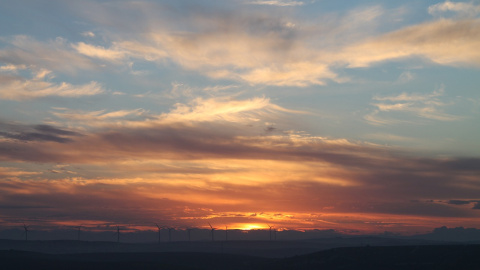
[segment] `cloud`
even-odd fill
[[[0,179],[5,180],[3,179],[15,177],[16,178],[22,176],[29,176],[42,174],[38,172],[26,171],[17,169],[19,168],[7,167],[0,167]]]
[[[50,141],[60,143],[66,143],[72,141],[71,137],[80,136],[80,134],[76,132],[57,128],[49,125],[41,125],[31,126],[15,124],[8,123],[4,123],[0,122],[0,127],[3,129],[0,132],[0,137],[22,141]]]
[[[25,65],[18,65],[6,64],[8,65],[0,66],[0,71],[5,72],[12,72],[16,73],[17,71],[27,69],[27,66]]]
[[[376,96],[372,99],[378,102],[371,104],[377,108],[365,116],[366,120],[373,124],[380,125],[398,123],[404,121],[397,117],[395,118],[387,118],[386,115],[392,115],[392,113],[401,113],[405,115],[411,115],[422,118],[439,121],[453,121],[461,119],[463,118],[460,116],[454,115],[443,112],[443,108],[453,105],[452,103],[446,103],[440,99],[444,96],[444,91],[443,87],[428,94],[411,93],[413,94],[405,93],[394,96]]]
[[[64,82],[58,84],[49,81],[41,80],[50,72],[39,72],[34,79],[26,79],[0,74],[0,99],[11,100],[18,100],[16,101],[35,99],[54,96],[61,97],[77,97],[98,95],[105,92],[104,88],[98,83],[94,81],[81,85],[74,85]]]
[[[283,1],[273,0],[271,1],[253,1],[248,3],[248,4],[257,5],[263,5],[278,6],[283,7],[300,6],[304,5],[304,2],[300,1]]]
[[[470,201],[458,200],[450,200],[449,199],[448,204],[459,205],[464,205],[472,203]]]
[[[82,32],[81,35],[83,36],[92,38],[96,36],[95,35],[93,32],[89,31],[84,31],[86,32]]]
[[[143,59],[149,61],[159,61],[165,59],[169,57],[169,53],[163,48],[162,48],[161,44],[156,44],[151,41],[149,43],[148,40],[143,42],[135,41],[120,41],[115,43],[115,47],[119,50],[124,51],[128,56],[139,59]]]
[[[402,84],[407,83],[415,79],[415,74],[409,71],[406,71],[401,73],[397,80],[397,82]]]
[[[24,127],[17,125],[9,128],[11,134],[41,133],[73,139],[67,143],[33,137],[26,143],[17,139],[0,140],[0,160],[13,164],[44,164],[43,175],[55,175],[50,177],[40,175],[18,174],[15,181],[1,185],[3,205],[40,205],[54,207],[35,212],[44,220],[57,220],[62,218],[52,218],[52,213],[75,213],[75,218],[99,220],[108,216],[109,221],[134,221],[151,219],[153,212],[165,219],[185,224],[185,218],[195,225],[207,218],[218,219],[222,214],[234,212],[247,216],[253,212],[289,213],[293,217],[280,222],[292,221],[292,226],[323,226],[334,223],[340,228],[350,228],[365,221],[381,221],[401,219],[418,225],[421,217],[429,216],[428,222],[436,222],[445,217],[460,222],[475,216],[477,211],[452,205],[421,202],[430,199],[436,201],[469,201],[477,196],[480,160],[476,158],[416,158],[409,154],[388,147],[336,138],[322,138],[299,132],[265,132],[265,116],[261,117],[259,126],[252,115],[274,108],[266,98],[235,101],[214,99],[203,102],[195,99],[188,108],[174,107],[170,113],[152,118],[135,119],[136,125],[116,124],[133,116],[142,115],[143,111],[94,112],[85,119],[77,120],[112,122],[108,125],[85,125],[79,137],[66,128],[41,125]],[[71,164],[67,172],[54,173],[49,170],[58,163]],[[191,214],[180,211],[186,206],[192,209],[209,208],[212,212]],[[305,217],[305,213],[322,213],[322,217]],[[348,221],[338,215],[349,215]],[[32,212],[26,211],[21,214],[27,216]]]
[[[202,70],[205,75],[218,79],[226,78],[254,84],[303,86],[313,84],[324,84],[325,79],[331,79],[336,77],[325,64],[307,59],[309,52],[298,46],[294,40],[295,30],[288,26],[287,22],[283,22],[278,18],[261,17],[252,16],[248,19],[234,14],[231,18],[210,22],[205,25],[205,29],[212,29],[199,32],[184,32],[180,34],[171,33],[167,35],[163,34],[157,34],[153,36],[153,40],[162,50],[157,57],[149,57],[161,59],[164,55],[164,51],[168,53],[168,57],[188,69],[197,70]],[[257,23],[254,29],[252,23]],[[268,34],[268,40],[264,36]]]
[[[480,56],[477,49],[480,44],[479,20],[474,18],[452,19],[443,19],[422,23],[380,35],[376,29],[388,17],[389,12],[378,5],[352,11],[342,17],[334,18],[311,25],[300,19],[273,12],[268,15],[257,12],[218,10],[214,12],[184,4],[184,13],[178,14],[168,6],[152,3],[137,2],[120,4],[111,9],[97,3],[89,3],[89,9],[97,12],[83,15],[113,33],[109,47],[82,42],[70,43],[60,37],[43,43],[26,36],[16,36],[6,41],[12,46],[0,51],[0,60],[13,65],[32,65],[57,72],[73,73],[80,69],[91,71],[102,67],[97,61],[107,61],[114,64],[127,66],[136,61],[153,61],[163,65],[174,63],[182,68],[195,71],[215,79],[228,79],[255,85],[297,86],[324,85],[330,81],[345,82],[349,78],[341,78],[334,69],[345,64],[350,68],[371,66],[376,63],[414,57],[419,57],[438,64],[458,66],[479,66]],[[249,3],[276,5],[296,5],[304,2],[294,1],[257,1]],[[120,20],[118,15],[129,13],[142,14],[133,21],[126,16]],[[404,73],[399,82],[407,82],[412,79],[411,73]],[[446,2],[441,6],[430,7],[436,10],[455,3]],[[78,13],[84,12],[86,7],[79,7]]]
[[[428,22],[408,27],[376,37],[346,48],[343,51],[338,57],[343,59],[348,63],[349,67],[367,67],[371,65],[382,61],[403,59],[410,57],[423,57],[435,63],[443,65],[462,66],[480,66],[480,53],[476,49],[480,44],[480,19],[474,19],[453,20],[449,19],[441,19],[432,22]]]
[[[267,84],[281,86],[293,86],[302,87],[310,85],[322,85],[326,84],[325,80],[330,79],[336,81],[337,76],[334,72],[330,71],[327,65],[316,64],[308,62],[299,63],[287,64],[281,67],[266,67],[252,70],[251,72],[245,74],[239,75],[241,79],[253,84]],[[210,73],[214,78],[217,74],[221,77],[225,76],[235,78],[235,74],[221,73]]]
[[[2,40],[11,46],[1,49],[0,50],[0,61],[16,66],[26,65],[25,66],[42,68],[62,73],[75,74],[79,69],[86,70],[95,70],[99,67],[89,59],[73,51],[70,47],[68,42],[64,39],[59,37],[54,40],[50,40],[45,42],[38,41],[31,37],[23,35],[18,35],[8,39],[5,38]]]
[[[91,112],[79,111],[75,111],[64,109],[58,109],[52,112],[53,115],[76,124],[80,124],[88,126],[106,127],[115,126],[144,127],[149,127],[173,124],[187,125],[194,124],[201,122],[224,122],[248,124],[258,122],[265,119],[275,118],[284,113],[304,114],[300,111],[290,110],[274,104],[267,98],[263,97],[259,97],[243,100],[237,100],[227,97],[205,98],[194,98],[186,103],[176,103],[169,113],[154,114],[141,109],[131,110],[123,110],[108,112],[104,110]]]
[[[97,58],[109,61],[118,61],[124,58],[125,56],[125,52],[120,51],[111,49],[105,49],[104,47],[87,44],[83,42],[80,42],[76,44],[72,44],[72,47],[79,53],[93,58]]]
[[[163,65],[173,63],[185,69],[197,72],[215,79],[227,79],[254,85],[296,86],[323,85],[331,81],[342,83],[349,79],[340,77],[334,69],[345,65],[350,68],[367,67],[380,62],[419,57],[438,64],[457,66],[480,66],[480,55],[476,49],[480,44],[479,20],[474,18],[455,19],[443,19],[422,23],[379,35],[378,28],[390,20],[393,11],[386,10],[379,5],[356,9],[342,16],[331,17],[312,25],[301,19],[274,12],[268,14],[225,9],[212,11],[182,3],[182,14],[168,6],[152,3],[137,2],[118,5],[111,9],[92,3],[89,9],[97,12],[84,15],[94,22],[121,34],[111,36],[111,47],[105,47],[81,42],[71,45],[80,55],[127,65],[135,61],[153,61]],[[298,1],[256,1],[250,3],[274,5],[296,5],[302,3]],[[126,15],[123,21],[118,16],[128,11],[141,15],[131,22]],[[398,81],[404,83],[412,79],[411,73],[405,73]]]
[[[414,143],[419,143],[422,141],[411,137],[400,136],[393,134],[379,133],[375,133],[373,134],[369,134],[365,136],[365,137],[369,139],[385,141],[396,142],[407,142],[411,144]]]
[[[219,213],[226,211],[252,212],[277,211],[300,213],[310,212],[357,213],[383,215],[449,217],[471,217],[470,209],[449,208],[448,204],[409,203],[414,199],[425,198],[466,201],[476,196],[479,160],[416,158],[407,157],[386,148],[305,136],[235,136],[223,129],[227,126],[217,125],[180,126],[168,127],[154,127],[139,129],[111,129],[76,138],[74,142],[51,148],[50,142],[38,141],[33,144],[9,143],[10,147],[4,142],[0,144],[2,160],[9,156],[11,163],[16,157],[25,162],[29,160],[44,163],[66,162],[74,164],[79,177],[55,181],[42,181],[33,175],[21,175],[24,182],[2,185],[2,189],[23,190],[29,194],[5,196],[1,198],[11,206],[20,201],[30,204],[58,206],[65,211],[79,210],[85,207],[92,219],[104,213],[102,209],[117,209],[119,216],[128,217],[133,206],[139,207],[133,218],[149,218],[150,211],[169,211],[174,206],[187,205],[192,208],[209,206]],[[124,211],[119,210],[124,206],[114,203],[120,199],[130,206]],[[87,204],[77,203],[85,198],[93,197]],[[60,207],[58,203],[68,197],[72,199]],[[105,206],[89,208],[89,203]],[[157,209],[153,209],[147,205],[162,205]],[[93,171],[89,178],[87,171]],[[12,190],[6,194],[16,194]],[[329,218],[329,222],[339,222]]]
[[[32,66],[9,64],[0,69],[0,99],[20,101],[54,96],[61,97],[77,97],[97,95],[105,92],[104,88],[99,83],[92,81],[89,83],[81,85],[75,85],[65,82],[56,83],[51,81],[55,78],[55,74],[51,70],[44,68]],[[22,70],[22,76],[18,75],[18,70]]]
[[[189,122],[193,121],[202,122],[211,122],[219,120],[230,122],[235,122],[239,123],[246,122],[258,121],[268,114],[272,114],[278,112],[299,113],[303,113],[303,112],[286,109],[271,103],[269,99],[264,97],[259,97],[240,101],[225,98],[213,98],[207,99],[197,98],[186,104],[175,104],[176,108],[167,114],[161,116],[162,120],[166,122]]]
[[[164,21],[172,15],[167,13],[169,7],[153,4],[137,3],[127,7],[143,14],[142,18],[131,23],[142,30],[140,35],[128,35],[123,38],[114,35],[110,49],[92,45],[88,46],[89,55],[107,54],[123,55],[132,61],[155,61],[163,65],[172,62],[185,69],[192,70],[216,79],[229,79],[256,85],[303,86],[315,84],[324,84],[329,80],[338,80],[336,76],[313,48],[309,48],[306,43],[312,33],[304,33],[294,22],[274,13],[270,15],[260,13],[228,10],[219,10],[215,12],[195,8],[189,5],[184,8],[185,12],[171,18],[171,21]],[[89,16],[94,20],[103,23],[105,18],[116,20],[118,15],[109,10],[98,8],[98,12]],[[124,22],[115,31],[126,31]],[[127,8],[121,4],[118,9]]]
[[[131,122],[141,122],[156,119],[156,116],[150,114],[146,111],[142,109],[126,110],[120,110],[108,112],[106,110],[92,111],[71,110],[63,108],[54,108],[53,115],[57,117],[72,123],[76,125],[85,125],[91,127],[118,125],[127,125]]]
[[[452,12],[459,15],[460,16],[464,17],[465,16],[474,16],[480,14],[480,5],[475,5],[471,2],[467,3],[468,2],[457,2],[445,1],[444,3],[440,3],[430,6],[428,9],[429,14],[434,15],[442,15],[448,12]]]

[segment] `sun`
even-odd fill
[[[251,230],[263,229],[267,228],[263,225],[254,223],[243,223],[241,224],[235,224],[238,229],[243,230]]]

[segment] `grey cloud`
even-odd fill
[[[14,205],[0,205],[0,209],[36,209],[48,209],[55,208],[50,206],[32,205],[25,205],[18,204]]]
[[[37,125],[33,127],[35,128],[34,129],[38,130],[38,131],[50,134],[60,135],[71,136],[78,136],[79,134],[79,133],[71,131],[61,129],[48,125]]]
[[[464,205],[472,203],[470,201],[458,200],[450,200],[449,199],[448,204],[459,205]]]
[[[480,202],[476,202],[473,207],[472,209],[475,209],[480,210]]]
[[[62,143],[66,143],[74,141],[69,137],[76,136],[80,136],[79,133],[67,130],[61,129],[48,125],[39,125],[33,126],[14,124],[4,123],[0,122],[0,130],[5,130],[0,132],[0,137],[2,137],[26,142],[31,141],[48,141]]]
[[[480,158],[459,158],[455,159],[449,160],[442,162],[441,166],[452,170],[467,171],[472,171],[479,172],[480,170]]]
[[[49,134],[31,132],[27,133],[16,133],[0,132],[0,136],[6,138],[18,140],[23,141],[51,141],[61,143],[65,143],[73,141],[69,138],[66,138],[53,135]]]
[[[277,128],[276,128],[273,126],[269,126],[265,128],[265,132],[268,133],[274,132]]]
[[[76,135],[76,141],[68,146],[52,149],[48,153],[64,158],[70,150],[74,150],[81,156],[72,156],[66,161],[86,162],[81,155],[88,155],[89,159],[95,159],[96,155],[101,161],[110,150],[116,152],[118,156],[150,156],[154,153],[158,158],[167,157],[185,159],[200,159],[209,157],[224,158],[261,159],[311,161],[322,161],[349,167],[368,169],[375,169],[379,174],[386,173],[385,177],[389,177],[389,172],[396,171],[403,171],[403,175],[415,174],[427,171],[442,173],[448,173],[463,172],[468,173],[478,171],[480,166],[480,158],[452,158],[448,160],[429,158],[414,158],[403,156],[397,152],[380,147],[358,144],[343,144],[331,143],[327,140],[322,140],[305,138],[308,142],[299,145],[287,136],[252,136],[249,127],[225,124],[207,124],[203,123],[199,125],[161,125],[149,128],[119,128],[87,134],[80,137],[78,133],[49,126],[37,126],[33,129],[43,132],[22,131],[10,132],[4,136],[26,140],[49,141],[62,141]],[[3,149],[14,148],[27,153],[29,149],[41,155],[42,151],[40,145],[22,146],[15,143],[3,142]],[[21,158],[21,154],[16,157]]]

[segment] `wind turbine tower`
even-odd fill
[[[188,228],[186,229],[187,231],[187,235],[189,243],[191,240],[191,234],[192,228]]]
[[[271,226],[267,224],[267,225],[269,228],[269,238],[271,242],[272,240],[272,228],[274,228],[274,226]]]
[[[225,226],[225,238],[226,236],[225,241],[228,241],[228,228],[226,224]]]
[[[168,228],[169,240],[170,243],[172,240],[172,231],[176,228]]]
[[[80,237],[81,231],[82,226],[81,225],[74,228],[77,228],[77,241],[80,241]]]
[[[212,243],[214,240],[214,232],[216,229],[215,227],[214,229],[210,223],[208,223],[211,229],[211,231]]]
[[[117,228],[116,236],[117,234],[117,243],[121,242],[120,241],[120,228],[117,224],[116,228]]]
[[[28,236],[29,226],[24,223],[23,225],[25,237],[25,241],[28,241]]]
[[[155,224],[158,230],[158,243],[162,242],[161,241],[161,231],[162,227],[160,227],[156,222]]]

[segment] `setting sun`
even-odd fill
[[[232,225],[232,229],[236,229],[248,231],[250,230],[267,229],[269,228],[265,225],[263,226],[259,224],[253,224],[247,223],[249,224],[234,224]]]

